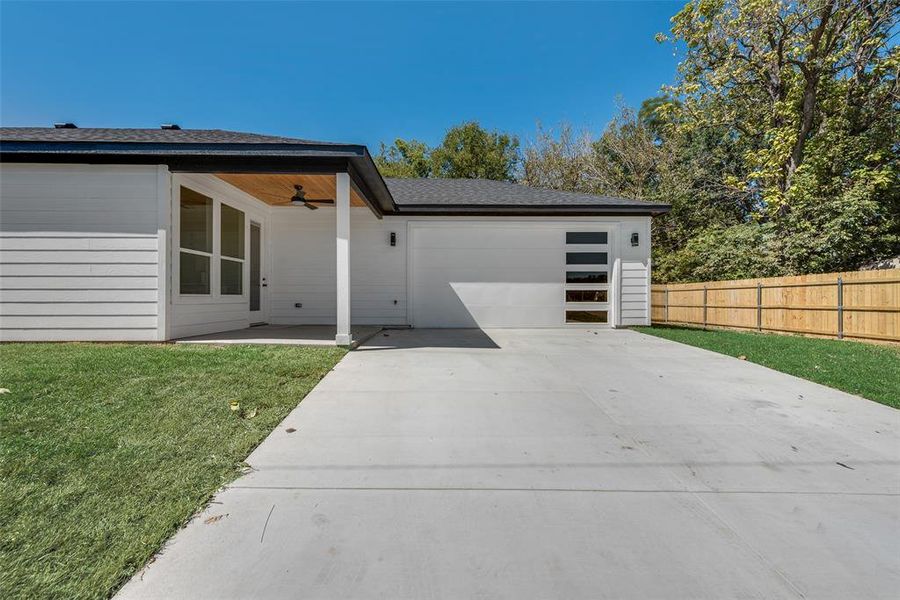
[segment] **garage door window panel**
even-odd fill
[[[605,265],[608,261],[608,252],[566,252],[566,265]]]
[[[566,284],[583,284],[588,285],[609,284],[609,275],[607,271],[566,271]]]
[[[566,244],[570,245],[574,244],[581,245],[587,244],[606,245],[608,242],[608,236],[607,232],[576,231],[578,232],[566,232]]]
[[[608,310],[566,310],[566,323],[608,323]]]
[[[568,303],[604,303],[608,302],[608,290],[565,290],[565,301]]]

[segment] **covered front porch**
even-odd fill
[[[379,331],[381,323],[355,324],[351,316],[351,212],[376,224],[394,206],[388,190],[363,147],[356,156],[242,157],[240,161],[217,157],[199,164],[174,162],[168,166],[172,175],[172,288],[168,339],[190,343],[336,344],[349,347]]]

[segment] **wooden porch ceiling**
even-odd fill
[[[314,203],[318,200],[328,201],[322,205],[333,203],[336,197],[335,178],[334,174],[256,174],[216,173],[217,177],[268,204],[275,206],[289,206],[295,191],[294,185],[302,185],[307,201]],[[355,186],[351,186],[350,195],[350,204],[354,207],[362,207],[366,205]]]

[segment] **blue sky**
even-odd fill
[[[600,130],[614,113],[617,96],[634,106],[674,78],[676,61],[671,44],[656,44],[654,34],[668,29],[669,19],[684,2],[508,3],[162,3],[4,2],[0,2],[0,121],[5,126],[44,125],[71,120],[84,127],[154,127],[168,121],[192,128],[220,128],[367,144],[374,152],[381,141],[413,137],[436,144],[449,126],[470,119],[527,139],[534,136],[538,120],[548,127],[566,121]]]

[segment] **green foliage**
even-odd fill
[[[759,225],[747,223],[725,227],[709,227],[701,229],[681,247],[671,252],[660,253],[654,265],[654,270],[658,279],[665,281],[707,281],[721,279],[737,279],[783,275],[775,253],[775,233],[771,225]]]
[[[442,143],[432,151],[433,172],[436,176],[451,178],[479,178],[512,181],[517,163],[519,142],[515,137],[503,133],[486,131],[473,121],[451,128],[447,133]]]
[[[407,141],[399,138],[388,148],[382,143],[379,154],[375,157],[375,161],[384,177],[399,178],[416,178],[427,177],[431,175],[432,169],[430,158],[430,151],[426,144],[415,139]]]
[[[382,146],[375,160],[383,175],[390,177],[480,178],[513,181],[519,159],[517,138],[504,133],[487,131],[476,122],[472,121],[455,126],[448,130],[441,144],[432,148],[419,141],[398,139],[389,147]]]
[[[889,39],[898,26],[896,0],[693,0],[673,17],[671,36],[659,35],[658,40],[673,39],[685,53],[675,85],[664,86],[664,94],[646,100],[636,114],[625,107],[598,138],[565,125],[557,137],[539,129],[537,140],[526,149],[523,164],[523,181],[530,185],[660,201],[673,205],[670,214],[653,220],[655,277],[657,281],[689,281],[852,270],[869,261],[900,255],[900,111],[897,104],[900,51]]]
[[[106,598],[157,551],[163,542],[222,486],[236,477],[246,456],[346,353],[335,347],[155,345],[73,344],[0,344],[1,386],[9,390],[0,397],[0,598]],[[241,407],[232,412],[233,400]]]

